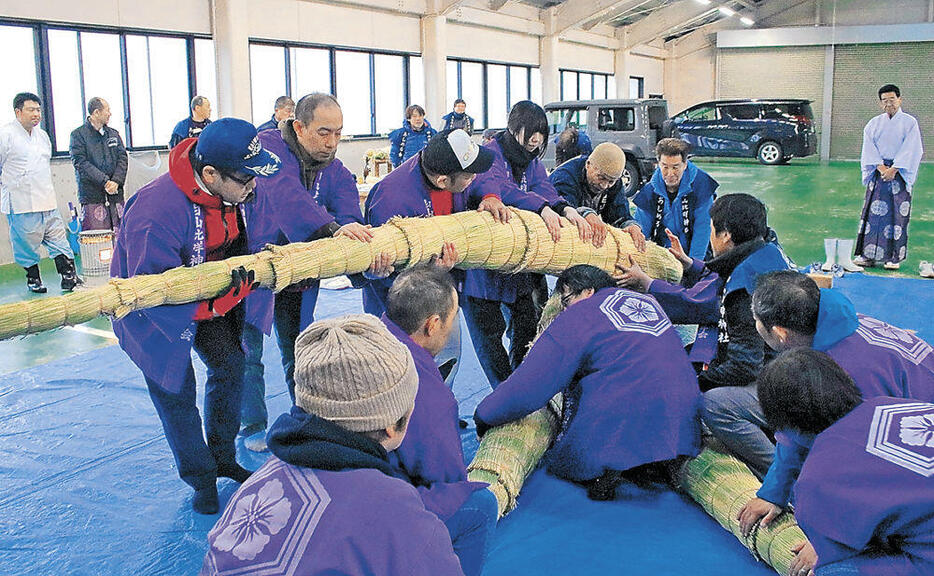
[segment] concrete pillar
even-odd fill
[[[232,116],[252,121],[249,46],[249,26],[247,0],[212,0],[212,31],[215,47],[215,58],[218,100],[217,104],[217,117]]]
[[[446,75],[447,68],[446,19],[443,15],[434,14],[421,17],[421,45],[424,73],[426,113],[432,122],[439,122],[441,117],[448,112],[451,103],[446,101],[447,80]]]
[[[622,44],[620,48],[614,51],[614,74],[616,86],[616,90],[617,98],[624,99],[629,98],[629,61],[630,51]]]
[[[820,145],[820,157],[821,161],[829,161],[831,149],[831,127],[833,99],[834,63],[835,52],[833,44],[825,46],[825,56],[823,86],[823,98],[822,107]]]
[[[554,6],[543,11],[543,20],[545,27],[545,34],[539,40],[539,59],[542,89],[542,103],[559,101],[561,97],[560,86],[560,76],[557,55],[559,43],[559,36],[556,31],[557,10]],[[533,100],[535,95],[531,95]]]

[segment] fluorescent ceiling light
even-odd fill
[[[744,25],[748,26],[752,26],[755,22],[750,18],[744,16],[740,18],[740,20]]]
[[[695,0],[699,3],[703,5],[709,5],[711,2],[711,0]]]
[[[726,6],[720,6],[718,9],[722,14],[729,17],[735,15],[735,11]]]

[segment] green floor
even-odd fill
[[[762,199],[768,205],[770,225],[777,231],[786,250],[800,267],[824,259],[823,239],[829,237],[854,238],[864,195],[857,162],[836,162],[821,164],[815,161],[796,160],[785,166],[765,166],[749,161],[701,161],[697,163],[720,182],[719,193],[748,192]],[[75,354],[115,343],[108,336],[110,321],[100,318],[83,326],[0,342],[0,375],[43,363],[66,354]],[[909,237],[908,258],[898,273],[886,273],[876,269],[873,273],[916,276],[920,260],[934,260],[934,164],[924,164],[921,168],[914,196]],[[22,269],[14,265],[0,266],[0,305],[38,296],[26,292]],[[41,265],[43,277],[50,289],[49,295],[60,295],[53,263],[46,258]]]

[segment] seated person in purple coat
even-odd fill
[[[483,538],[488,543],[498,517],[498,504],[493,493],[485,489],[487,484],[468,481],[460,435],[457,402],[453,393],[443,380],[434,359],[444,348],[452,331],[457,328],[458,297],[451,275],[443,268],[428,263],[404,270],[396,279],[389,292],[387,313],[381,318],[391,333],[408,348],[413,357],[419,378],[419,389],[406,436],[399,448],[390,453],[390,460],[404,472],[421,493],[427,509],[435,513],[448,527],[455,549],[460,557],[465,574],[480,574],[484,556],[466,557],[459,553],[464,541],[471,547]]]
[[[406,476],[390,463],[388,454],[403,442],[420,383],[412,355],[375,316],[360,314],[318,321],[304,330],[296,341],[295,406],[272,425],[267,439],[272,456],[232,497],[223,515],[208,535],[209,549],[200,572],[204,576],[224,574],[274,574],[387,576],[406,575],[463,575],[446,526],[427,509]]]
[[[810,542],[796,544],[797,555],[791,566],[790,574],[897,576],[934,574],[934,404],[887,396],[864,399],[853,379],[827,354],[803,346],[785,352],[762,370],[758,383],[758,393],[767,422],[773,429],[792,435],[806,435],[813,439],[794,488],[795,518]]]
[[[753,313],[759,333],[771,348],[779,352],[798,347],[806,347],[825,352],[847,372],[866,399],[882,396],[910,398],[927,402],[934,402],[934,357],[931,346],[908,331],[857,313],[849,300],[837,291],[819,288],[810,277],[789,269],[760,276],[753,297]],[[774,449],[774,459],[755,498],[745,505],[738,516],[744,532],[748,534],[759,519],[765,526],[781,512],[790,500],[791,490],[813,438],[779,434]],[[764,414],[758,405],[748,413],[731,410],[732,405],[745,403],[744,399],[735,399],[733,404],[724,406],[717,414],[750,429],[749,439],[757,445],[753,450],[769,451],[772,446]],[[735,393],[742,396],[747,393],[746,388],[734,388]]]
[[[335,157],[343,125],[343,115],[338,103],[332,95],[313,93],[301,98],[295,108],[295,118],[283,121],[281,130],[260,131],[259,142],[283,161],[280,171],[257,186],[255,203],[247,209],[247,225],[251,231],[249,251],[258,252],[268,244],[282,245],[295,242],[304,242],[335,236],[345,236],[368,243],[373,236],[363,224],[356,182],[349,170]],[[319,286],[318,281],[306,281],[286,288],[274,296],[269,290],[260,290],[247,303],[247,321],[244,333],[247,367],[241,428],[247,446],[261,449],[268,417],[265,402],[262,357],[263,332],[269,333],[274,322],[289,393],[294,397],[294,342],[300,331],[312,322]]]
[[[479,436],[489,428],[519,419],[543,407],[559,391],[564,395],[563,420],[555,442],[545,457],[548,470],[559,477],[588,485],[588,496],[596,500],[612,499],[627,470],[636,479],[654,465],[698,454],[700,444],[699,399],[696,376],[672,324],[654,298],[616,287],[613,277],[592,265],[572,266],[559,276],[555,289],[567,309],[558,315],[539,337],[524,360],[512,375],[478,405],[474,418]]]
[[[485,147],[495,155],[492,168],[477,176],[473,184],[480,198],[496,196],[507,205],[540,214],[553,240],[557,242],[566,221],[561,219],[561,214],[576,227],[582,241],[603,245],[594,237],[592,226],[578,212],[559,196],[549,179],[541,159],[547,150],[548,120],[543,108],[530,101],[520,101],[514,105],[508,117],[507,129],[498,133]],[[492,388],[498,386],[521,362],[534,335],[547,292],[544,276],[526,273],[508,274],[487,270],[467,270],[465,276],[462,305],[467,325],[481,365]],[[503,335],[508,335],[510,343],[508,352],[503,343]],[[509,211],[504,209],[503,219],[508,220]]]
[[[698,382],[704,394],[703,417],[706,424],[724,444],[746,460],[757,474],[763,476],[771,463],[771,444],[767,453],[746,451],[749,430],[722,422],[716,408],[722,405],[721,396],[734,396],[733,387],[746,388],[747,396],[754,395],[755,378],[764,363],[774,356],[757,331],[750,306],[757,276],[772,271],[789,269],[789,264],[767,225],[766,206],[749,194],[730,194],[719,197],[712,205],[710,243],[714,256],[706,262],[690,258],[684,251],[677,237],[669,232],[672,253],[682,262],[685,272],[680,286],[652,279],[636,265],[622,268],[618,278],[620,285],[654,295],[674,323],[700,325],[689,356],[698,371]],[[757,403],[750,399],[740,409],[751,410]]]

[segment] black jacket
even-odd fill
[[[119,132],[105,125],[103,135],[92,126],[89,119],[83,125],[71,132],[69,152],[75,169],[78,186],[78,199],[81,204],[104,204],[105,200],[104,184],[111,179],[119,184],[118,193],[109,197],[112,202],[120,202],[124,200],[123,187],[126,177],[128,161],[126,149]]]

